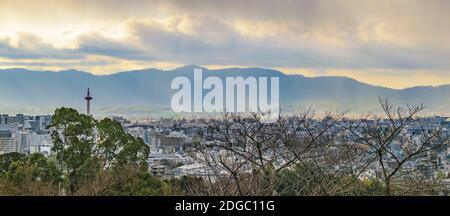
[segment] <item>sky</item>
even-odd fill
[[[212,68],[237,67],[260,67],[277,69],[287,73],[302,74],[306,76],[347,76],[370,84],[395,88],[403,88],[420,85],[435,85],[450,84],[450,6],[450,1],[444,0],[281,0],[216,0],[212,1],[200,0],[130,0],[126,1],[110,0],[97,1],[77,0],[0,0],[0,68],[25,68],[37,70],[57,70],[76,69],[98,74],[109,74],[122,71],[147,68],[171,69],[187,64],[194,64]]]

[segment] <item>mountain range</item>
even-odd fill
[[[171,115],[170,100],[175,91],[169,88],[173,77],[184,76],[192,80],[194,68],[201,68],[194,65],[187,65],[173,70],[147,69],[121,72],[109,75],[96,75],[89,73],[75,70],[55,71],[32,71],[24,69],[6,69],[0,70],[0,113],[27,113],[31,114],[44,113],[52,113],[55,108],[66,106],[84,110],[84,97],[86,93],[86,88],[90,87],[94,99],[91,106],[95,115]],[[307,77],[300,75],[285,74],[276,70],[257,68],[231,68],[212,70],[203,67],[203,77],[216,76],[223,79],[228,76],[279,77],[280,87],[280,102],[283,109],[289,111],[307,108],[311,106],[315,109],[332,111],[339,110],[349,110],[353,113],[372,112],[379,110],[378,97],[386,97],[395,104],[403,105],[408,104],[425,104],[425,113],[442,114],[446,115],[450,113],[450,85],[433,86],[420,86],[403,89],[395,89],[371,85],[346,77],[327,76],[319,77]]]

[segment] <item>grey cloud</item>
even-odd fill
[[[76,51],[86,55],[98,55],[107,56],[125,59],[130,60],[152,60],[156,58],[147,52],[143,49],[128,41],[124,41],[114,40],[107,38],[97,33],[92,33],[90,34],[86,34],[80,35],[77,39],[80,47]]]
[[[379,0],[360,1],[356,0],[283,0],[279,1],[259,0],[218,0],[212,1],[190,0],[161,1],[156,0],[151,3],[136,1],[124,5],[119,1],[110,1],[106,6],[94,3],[88,7],[92,10],[124,7],[120,14],[137,17],[127,23],[130,37],[121,40],[111,39],[95,33],[88,33],[77,37],[79,49],[56,49],[41,42],[38,38],[28,35],[22,37],[24,43],[18,48],[11,47],[6,41],[0,41],[0,56],[13,59],[39,58],[72,59],[82,59],[89,55],[108,56],[128,60],[173,62],[187,64],[220,64],[279,67],[336,68],[450,69],[450,29],[446,27],[450,22],[450,1],[438,0],[425,1],[417,0],[399,0],[395,1]],[[245,21],[255,25],[261,24],[262,29],[266,25],[270,34],[253,37],[240,33],[234,24],[240,21]],[[141,19],[155,10],[168,16],[179,17],[172,23],[171,30],[159,23]],[[326,36],[341,42],[343,46],[328,45]],[[181,31],[184,19],[189,19],[189,32]],[[91,4],[83,0],[83,6]]]

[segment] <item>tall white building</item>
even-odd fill
[[[0,154],[2,154],[14,152],[16,151],[16,144],[17,142],[15,137],[14,137],[10,131],[0,131]]]
[[[19,132],[17,135],[17,140],[16,151],[20,153],[26,154],[30,152],[31,134],[26,132]]]
[[[53,145],[51,141],[51,136],[48,134],[40,134],[32,133],[30,137],[30,153],[41,153],[47,156],[51,154],[51,149]]]

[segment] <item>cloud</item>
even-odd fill
[[[54,48],[52,45],[43,42],[40,37],[32,33],[23,32],[19,32],[13,37],[6,37],[0,38],[0,58],[19,59],[45,59],[43,58],[52,59],[81,59],[85,56],[73,50],[62,50]]]
[[[338,69],[325,69],[323,70],[311,69],[281,68],[276,68],[287,73],[293,74],[300,73],[310,77],[319,76],[343,76],[355,79],[365,83],[369,83],[373,85],[388,87],[392,88],[401,89],[413,86],[436,86],[450,83],[450,76],[448,76],[448,71],[430,70],[415,70],[393,69],[362,69],[358,70]]]
[[[102,2],[68,0],[54,4],[42,4],[38,1],[3,1],[0,10],[0,58],[6,59],[0,65],[9,66],[16,61],[17,65],[35,59],[34,65],[48,65],[57,61],[71,67],[74,61],[86,66],[90,64],[96,65],[111,64],[110,69],[128,66],[132,68],[154,64],[175,65],[185,64],[222,65],[298,68],[365,70],[371,68],[401,70],[450,71],[450,29],[446,27],[450,22],[450,2],[443,0],[399,0],[395,1],[381,0],[283,0],[275,2],[267,0],[250,0],[246,1],[230,0],[203,1],[199,0],[149,1],[133,0],[124,5],[122,1],[113,0]],[[364,72],[357,75],[364,76]]]

